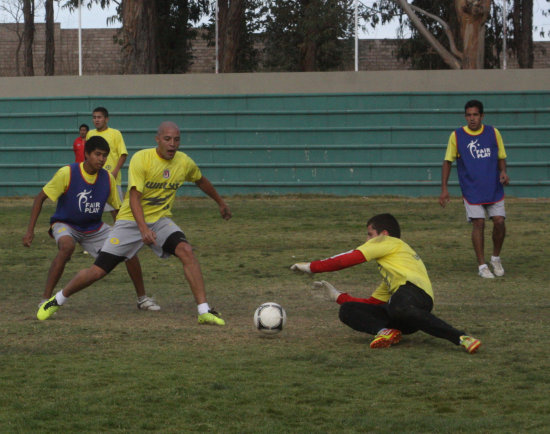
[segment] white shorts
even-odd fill
[[[464,204],[466,211],[466,217],[469,222],[473,219],[486,219],[487,215],[490,219],[495,216],[501,216],[506,218],[504,200],[495,203],[483,205],[477,205],[469,204],[464,198]]]
[[[93,232],[82,232],[75,229],[66,223],[57,222],[52,225],[51,234],[59,245],[59,240],[64,236],[71,236],[75,242],[80,244],[83,248],[86,251],[94,258],[96,258],[103,245],[108,238],[112,227],[105,223],[97,230]]]
[[[136,255],[143,245],[141,233],[135,221],[121,220],[117,220],[111,230],[110,237],[104,242],[101,251],[121,257],[131,258]],[[152,224],[147,224],[148,227],[156,233],[156,243],[149,246],[158,257],[165,258],[172,255],[161,248],[169,236],[176,232],[183,232],[171,219],[165,217]]]
[[[117,185],[117,191],[121,202],[122,202],[124,198],[122,188],[120,185]],[[106,203],[104,208],[104,212],[108,212],[116,210],[112,207],[112,206],[107,203]]]

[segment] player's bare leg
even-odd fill
[[[493,256],[498,257],[501,251],[505,237],[506,230],[505,225],[505,221],[504,217],[500,216],[492,216],[493,226],[492,240],[493,242]]]
[[[138,298],[146,295],[143,278],[142,271],[139,259],[136,254],[134,257],[126,261],[125,262],[126,268],[129,275],[134,285],[136,292]]]
[[[495,216],[492,218],[493,222],[493,231],[492,235],[493,245],[493,254],[490,262],[495,276],[503,276],[505,273],[500,257],[500,254],[504,240],[506,231],[505,226],[505,218],[502,216]]]
[[[37,313],[37,318],[40,320],[45,320],[51,317],[65,302],[68,297],[77,292],[85,288],[103,277],[107,274],[102,268],[92,265],[90,268],[79,271],[67,285],[63,290],[58,292],[57,294],[41,305]]]
[[[221,317],[219,313],[211,309],[208,305],[206,298],[204,281],[201,269],[199,263],[194,254],[191,246],[186,242],[180,242],[176,247],[175,254],[180,260],[183,266],[185,277],[189,284],[199,310],[198,320],[199,324],[225,325],[225,321]]]
[[[484,229],[485,223],[484,219],[477,218],[471,220],[472,226],[472,232],[471,237],[473,246],[476,256],[479,265],[485,264],[484,253]]]
[[[81,270],[75,275],[67,285],[63,288],[62,293],[64,297],[69,297],[74,294],[89,286],[98,280],[104,277],[107,273],[101,268],[93,264],[90,268]]]
[[[139,310],[156,311],[162,310],[161,309],[157,302],[152,297],[148,297],[146,294],[141,265],[138,257],[136,254],[134,257],[126,261],[125,264],[129,275],[134,285],[137,297],[137,306]]]
[[[480,277],[485,278],[493,278],[495,277],[485,262],[484,251],[484,234],[485,220],[481,218],[472,219],[472,242],[478,263],[478,273]]]
[[[185,242],[180,242],[175,249],[175,254],[180,260],[183,266],[185,277],[189,284],[197,304],[206,303],[205,287],[202,272],[199,263],[194,254],[191,245]]]
[[[52,262],[47,277],[45,288],[43,294],[43,299],[47,299],[51,298],[53,291],[63,274],[66,263],[70,260],[75,248],[75,240],[70,236],[64,236],[59,239],[58,246],[58,251],[56,256]]]

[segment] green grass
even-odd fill
[[[0,311],[0,432],[217,432],[221,433],[290,432],[376,433],[413,432],[547,432],[550,425],[549,364],[548,208],[550,201],[507,199],[507,238],[502,256],[507,275],[490,281],[478,278],[463,206],[457,198],[443,211],[434,199],[303,197],[229,197],[234,217],[228,223],[219,218],[215,204],[209,199],[178,199],[174,216],[195,248],[204,273],[210,305],[221,311],[228,324],[224,329],[197,325],[196,309],[176,259],[160,261],[146,248],[140,253],[147,289],[163,307],[159,313],[137,311],[134,292],[123,267],[74,297],[51,320],[40,322],[34,319],[47,271],[56,249],[46,232],[52,206],[47,204],[40,218],[33,247],[26,249],[21,244],[31,206],[31,199],[0,200],[2,284]],[[294,262],[322,258],[359,246],[366,238],[365,221],[379,212],[393,212],[401,222],[403,236],[425,260],[436,293],[435,314],[484,341],[480,351],[472,356],[450,343],[421,333],[405,336],[400,344],[386,350],[370,350],[370,337],[347,328],[337,318],[338,307],[310,289],[311,278],[291,273],[288,268]],[[375,264],[366,264],[320,277],[358,296],[368,296],[380,279]],[[252,327],[253,310],[266,300],[282,303],[288,314],[287,329],[273,337],[262,336]],[[78,247],[62,278],[62,284],[92,261]],[[490,223],[486,236],[489,253]]]

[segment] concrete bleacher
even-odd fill
[[[466,99],[479,98],[486,106],[485,123],[496,126],[502,133],[508,155],[508,169],[512,183],[507,189],[507,195],[521,197],[550,197],[550,91],[502,92],[416,92],[202,95],[157,96],[0,98],[0,196],[35,195],[60,166],[73,161],[72,143],[82,122],[93,128],[91,113],[96,106],[106,106],[110,113],[110,126],[121,130],[131,157],[137,150],[153,146],[156,129],[162,120],[172,120],[181,127],[181,150],[190,155],[223,195],[248,194],[319,193],[343,195],[364,195],[439,196],[441,166],[450,132],[464,123],[463,108]],[[455,167],[451,179],[451,194],[459,195]],[[179,194],[201,194],[193,185],[180,189]],[[123,178],[126,183],[127,170],[123,169]]]

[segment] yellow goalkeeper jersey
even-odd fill
[[[371,296],[383,301],[388,301],[392,294],[402,285],[408,281],[422,289],[433,299],[433,292],[430,280],[423,262],[416,252],[406,243],[398,238],[384,235],[380,235],[367,241],[356,249],[361,251],[367,261],[376,260],[379,270],[383,280]]]
[[[198,182],[202,177],[201,171],[192,159],[184,153],[178,151],[172,160],[166,160],[159,156],[155,147],[139,151],[132,157],[129,167],[129,178],[128,189],[117,218],[121,220],[135,220],[129,204],[129,192],[133,187],[142,194],[141,202],[146,222],[153,223],[163,217],[172,216],[171,211],[176,195],[176,190],[186,182]]]

